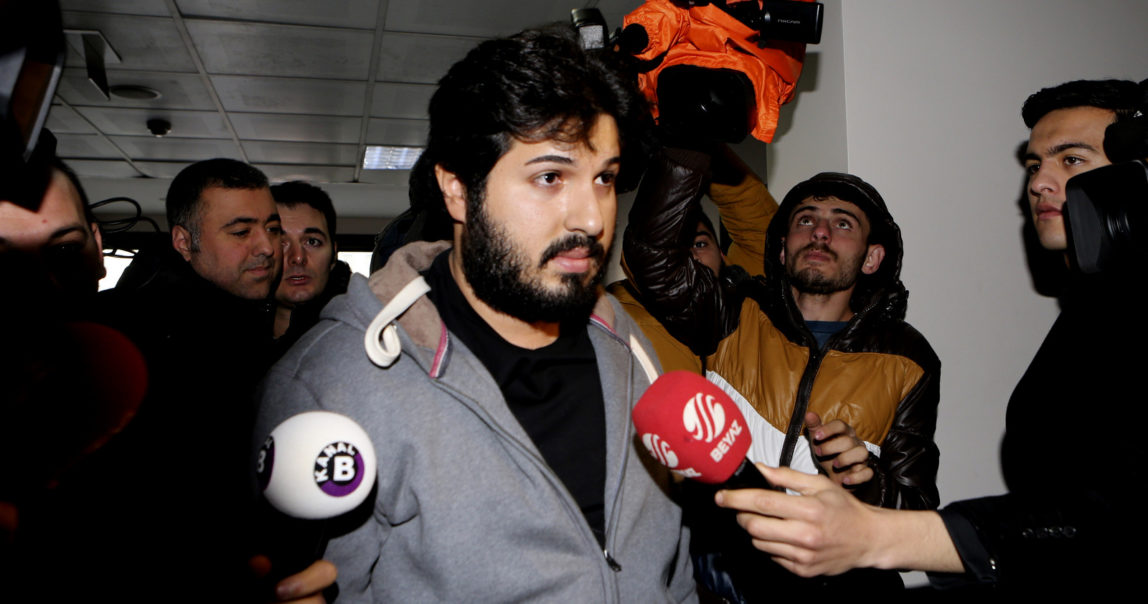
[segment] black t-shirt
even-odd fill
[[[604,402],[595,353],[586,328],[587,317],[578,317],[561,325],[559,338],[550,345],[534,350],[517,347],[504,339],[481,318],[465,298],[449,271],[448,251],[438,256],[423,275],[431,289],[428,294],[450,332],[461,340],[482,362],[499,386],[508,406],[547,462],[573,496],[600,544],[604,543],[605,437]]]

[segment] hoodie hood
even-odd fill
[[[856,314],[869,309],[893,319],[904,319],[908,293],[900,280],[903,246],[900,230],[892,218],[882,197],[870,184],[853,175],[833,172],[823,172],[794,186],[785,196],[767,230],[764,271],[772,291],[781,291],[787,299],[792,297],[784,266],[780,261],[783,240],[788,230],[789,217],[800,202],[812,196],[833,196],[856,205],[864,211],[870,224],[869,244],[878,243],[885,247],[885,256],[878,271],[871,275],[859,275],[849,306]]]

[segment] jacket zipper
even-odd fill
[[[460,401],[469,401],[468,408],[497,434],[516,445],[522,452],[538,466],[549,480],[568,513],[576,518],[575,523],[581,527],[583,534],[597,549],[597,542],[583,514],[561,480],[549,467],[544,460],[519,439],[491,417],[486,412],[478,402],[441,381],[441,378],[432,378],[437,387],[447,392]],[[616,573],[623,569],[610,552],[609,547],[613,542],[616,531],[616,507],[620,505],[621,489],[619,484],[614,500],[611,505],[611,513],[607,520],[605,546],[600,550],[606,565]],[[619,600],[617,581],[608,581],[609,575],[603,575],[603,580],[614,588],[614,601]],[[623,471],[626,465],[626,451],[622,450]],[[626,435],[631,434],[628,426],[625,431]],[[624,476],[620,472],[619,480]]]
[[[810,358],[801,379],[779,461],[779,466],[787,467],[791,464],[797,441],[804,423],[804,416],[808,408],[811,397],[812,389],[822,361],[834,343],[862,321],[864,317],[878,304],[874,302],[855,314],[848,324],[830,338],[823,347],[807,346],[810,351]],[[802,321],[801,327],[807,342],[817,343],[815,339]]]
[[[778,466],[788,467],[791,463],[797,440],[804,424],[804,416],[809,403],[814,382],[824,355],[822,349],[809,346],[810,358],[800,381],[797,395],[784,442]]]

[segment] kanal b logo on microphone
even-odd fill
[[[362,481],[364,466],[363,458],[354,445],[343,441],[336,441],[324,447],[315,461],[314,468],[314,480],[321,490],[331,496],[340,497],[348,494],[354,491]]]

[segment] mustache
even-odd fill
[[[241,270],[245,271],[255,269],[266,268],[273,269],[276,267],[276,263],[272,257],[263,257],[248,261],[242,265]]]
[[[800,256],[809,251],[816,251],[828,255],[835,260],[838,258],[837,254],[829,248],[826,244],[818,242],[813,242],[803,247],[798,251],[797,256]]]
[[[590,257],[596,260],[601,264],[605,262],[606,251],[599,241],[582,234],[573,234],[554,242],[543,252],[539,267],[544,267],[548,262],[564,252],[579,248],[586,248]]]

